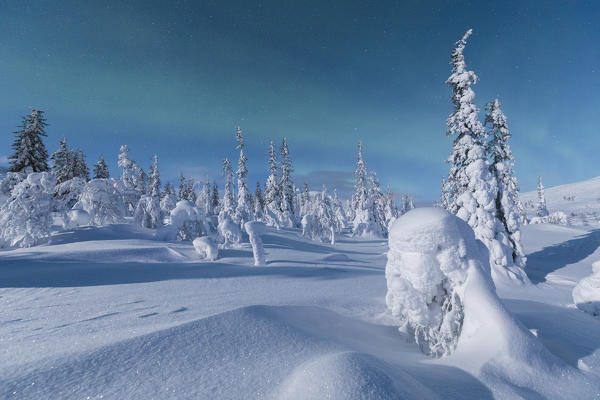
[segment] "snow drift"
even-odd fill
[[[581,280],[573,290],[572,294],[574,302],[578,308],[594,316],[600,316],[600,262],[595,262],[592,267],[594,272],[589,276]]]

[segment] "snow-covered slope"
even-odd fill
[[[82,228],[53,236],[50,245],[0,252],[0,399],[90,398],[119,399],[207,398],[226,399],[301,398],[363,399],[434,398],[452,399],[527,398],[594,398],[600,391],[600,320],[573,307],[570,291],[578,279],[591,273],[591,262],[600,259],[600,254],[589,242],[595,239],[582,229],[538,225],[524,227],[525,249],[537,263],[536,274],[547,279],[535,286],[500,293],[502,301],[515,317],[480,309],[480,320],[490,324],[474,340],[465,335],[453,356],[440,359],[428,358],[394,326],[394,321],[386,312],[385,241],[343,238],[334,247],[302,240],[297,230],[268,230],[264,237],[267,265],[255,268],[249,243],[220,253],[219,261],[200,261],[191,243],[156,241],[151,231],[124,225]],[[503,339],[488,346],[483,332]],[[577,258],[571,254],[574,249],[583,249]],[[506,342],[517,332],[516,341]]]
[[[547,206],[549,212],[564,211],[568,216],[569,224],[595,227],[599,227],[600,213],[600,176],[584,181],[545,188],[545,194]],[[521,199],[529,216],[534,216],[537,202],[537,191],[533,191],[521,194]]]

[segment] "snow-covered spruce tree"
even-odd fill
[[[135,162],[129,158],[129,147],[126,145],[122,145],[120,148],[121,153],[118,156],[118,167],[122,169],[122,181],[126,186],[133,187],[133,180],[134,168]]]
[[[264,214],[265,202],[264,196],[261,187],[260,181],[256,181],[256,188],[254,198],[254,211],[255,219],[260,220],[262,220],[263,214]]]
[[[281,193],[281,206],[280,206],[282,213],[280,222],[282,226],[292,227],[296,224],[295,219],[295,209],[294,205],[296,196],[295,189],[292,179],[291,174],[293,171],[292,163],[286,138],[284,137],[282,141],[281,150],[281,161],[279,186]]]
[[[340,232],[341,228],[334,214],[332,207],[331,200],[327,194],[325,184],[321,193],[316,196],[314,206],[311,211],[304,215],[301,222],[302,228],[302,235],[307,238],[313,240],[319,240],[323,242],[329,242],[333,245],[335,241],[336,234]]]
[[[230,218],[234,215],[235,211],[235,201],[233,189],[233,173],[230,162],[226,157],[223,162],[223,171],[225,178],[225,187],[223,199],[222,204],[222,208],[220,212],[219,219],[221,219],[221,215],[226,216]]]
[[[300,198],[300,215],[303,216],[309,213],[310,213],[312,207],[311,206],[311,200],[310,191],[307,183],[305,181],[304,186],[304,190],[301,195]]]
[[[213,184],[211,194],[211,210],[213,215],[219,213],[220,209],[220,199],[219,195],[218,186],[215,179],[214,181],[213,179]]]
[[[526,281],[527,277],[521,268],[514,266],[512,259],[508,259],[506,255],[511,253],[503,243],[501,222],[497,219],[496,201],[498,189],[496,179],[491,173],[484,142],[486,133],[478,117],[478,110],[474,103],[475,95],[471,87],[477,80],[475,73],[467,70],[463,52],[466,41],[472,32],[470,29],[457,43],[451,55],[452,73],[447,81],[453,92],[451,97],[454,109],[447,121],[447,136],[454,136],[452,151],[449,161],[451,165],[444,191],[449,200],[448,210],[467,222],[473,229],[477,238],[488,247],[493,278],[497,282],[504,279]]]
[[[108,167],[103,157],[104,156],[100,156],[96,164],[95,163],[93,174],[94,172],[94,179],[108,179],[110,175]]]
[[[52,223],[53,198],[52,196],[55,184],[55,177],[46,171],[41,173],[31,173],[13,188],[9,200],[0,207],[0,246],[29,247],[39,243],[49,236]]]
[[[371,170],[368,177],[369,188],[368,195],[374,221],[377,225],[377,230],[381,232],[383,237],[387,237],[387,221],[385,211],[386,199],[381,189],[379,181],[375,172]]]
[[[207,180],[202,187],[196,201],[196,206],[200,208],[207,216],[212,214],[211,199],[211,189],[210,182],[211,181]]]
[[[133,186],[141,195],[146,193],[147,181],[147,175],[143,169],[138,165],[134,163],[133,168],[132,182]]]
[[[48,154],[42,138],[47,136],[45,129],[47,125],[43,110],[32,109],[31,113],[27,116],[23,117],[21,129],[15,132],[16,137],[12,145],[14,153],[8,157],[11,165],[10,172],[20,172],[30,168],[32,172],[41,172],[48,171],[48,163],[47,165]]]
[[[507,120],[501,108],[499,100],[496,99],[487,104],[485,122],[489,127],[490,131],[488,135],[491,138],[488,147],[492,162],[491,170],[498,183],[498,191],[496,201],[497,216],[504,228],[506,236],[504,242],[511,250],[510,256],[514,265],[524,269],[526,259],[520,241],[520,221],[522,213],[522,208],[519,198],[519,186],[513,171],[514,161],[509,142],[511,135],[508,127]]]
[[[79,177],[75,177],[56,185],[54,189],[54,211],[68,211],[78,202],[86,184],[86,180]]]
[[[160,198],[161,193],[160,192],[161,182],[160,178],[160,174],[158,164],[158,157],[156,154],[153,156],[153,160],[150,166],[149,175],[149,179],[148,192],[150,196]]]
[[[244,153],[244,141],[241,128],[238,125],[236,132],[236,139],[238,143],[237,148],[240,152],[238,164],[238,168],[236,172],[237,176],[237,203],[236,212],[234,218],[236,222],[243,226],[244,223],[252,219],[253,209],[250,199],[250,193],[248,188],[247,179],[248,170],[246,166],[247,158]]]
[[[270,173],[265,185],[265,201],[267,205],[274,203],[279,209],[280,199],[280,193],[279,189],[277,173],[278,169],[276,157],[275,148],[272,140],[269,145],[268,156],[269,171]]]
[[[171,211],[176,207],[177,201],[177,197],[175,194],[175,190],[173,186],[170,182],[166,183],[160,202],[161,209],[164,215],[169,216]]]
[[[384,197],[384,213],[385,217],[386,225],[389,228],[391,222],[396,219],[399,215],[397,206],[395,201],[394,196],[389,185],[387,185],[386,190]]]
[[[117,190],[110,180],[106,179],[95,179],[86,183],[79,200],[73,207],[75,209],[81,209],[85,211],[89,214],[91,223],[95,225],[103,225],[121,222],[127,213],[123,197]]]
[[[145,228],[155,229],[162,226],[163,214],[159,198],[159,196],[143,195],[138,202],[135,209],[133,217],[137,224]]]
[[[334,217],[337,221],[340,231],[347,226],[347,217],[343,206],[341,202],[338,197],[336,188],[334,190],[334,196],[332,200],[332,205],[333,213]]]
[[[73,178],[73,160],[72,153],[68,147],[66,138],[62,138],[64,139],[59,142],[59,148],[51,155],[52,165],[51,170],[56,179],[56,183],[60,184],[64,182]]]
[[[186,183],[187,184],[186,195],[186,200],[190,201],[192,204],[196,204],[197,196],[194,187],[196,182],[192,179],[188,179]]]
[[[383,236],[380,226],[377,222],[373,213],[372,201],[369,196],[367,170],[362,154],[362,144],[359,141],[357,153],[357,165],[355,173],[355,187],[351,202],[354,217],[353,222],[353,234],[356,236],[374,236],[379,237]]]
[[[549,213],[546,206],[546,202],[544,188],[542,181],[542,177],[540,175],[538,178],[537,194],[538,196],[538,202],[536,208],[536,216],[541,217],[545,217],[549,215]]]
[[[180,173],[179,182],[179,186],[177,194],[177,199],[178,201],[187,200],[188,195],[187,194],[188,188],[187,184],[186,179],[183,174],[184,173]]]
[[[73,169],[72,173],[73,177],[77,177],[85,180],[86,182],[89,181],[89,169],[85,161],[85,157],[83,151],[80,149],[73,151]]]
[[[446,183],[446,178],[445,176],[441,178],[441,195],[440,199],[439,206],[445,209],[449,209],[450,205],[451,197],[451,189]],[[402,214],[405,212],[403,210]]]

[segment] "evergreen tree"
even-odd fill
[[[509,142],[511,136],[505,116],[501,108],[499,100],[495,99],[487,105],[485,123],[489,126],[490,132],[488,136],[491,138],[488,148],[492,162],[491,170],[498,183],[498,191],[496,201],[497,217],[502,224],[507,241],[511,249],[512,262],[519,267],[524,268],[526,259],[520,242],[520,217],[522,213],[522,208],[519,198],[519,186],[513,171],[514,159]]]
[[[52,161],[52,174],[55,176],[57,185],[64,182],[73,178],[73,165],[72,154],[68,147],[66,138],[62,138],[64,139],[59,142],[59,148],[53,153],[51,157]]]
[[[220,205],[219,198],[218,186],[215,179],[214,179],[211,194],[211,209],[213,214],[216,214],[219,210],[219,203]]]
[[[109,170],[107,165],[103,157],[104,156],[100,156],[97,162],[94,167],[94,179],[108,179],[109,177]]]
[[[244,154],[244,142],[241,128],[238,125],[236,133],[236,137],[238,144],[237,149],[239,149],[240,153],[238,164],[237,175],[237,182],[238,190],[237,197],[236,220],[238,222],[242,225],[246,222],[250,220],[250,216],[253,212],[251,204],[250,194],[247,183],[247,177],[248,171],[246,165],[247,159]]]
[[[223,198],[222,208],[221,212],[225,214],[230,217],[235,213],[235,202],[233,190],[233,173],[230,162],[226,157],[223,162],[223,171],[225,178],[225,190]]]
[[[153,161],[150,166],[149,189],[149,194],[153,197],[160,197],[160,191],[161,183],[159,170],[158,165],[158,156],[155,154],[153,157]]]
[[[387,223],[385,213],[385,205],[386,199],[381,189],[379,181],[375,172],[371,171],[368,178],[369,185],[369,189],[368,193],[369,197],[369,202],[371,207],[371,211],[375,222],[378,226],[378,230],[382,233],[384,237],[387,237]]]
[[[308,213],[311,207],[310,206],[310,193],[308,184],[305,181],[304,186],[304,190],[302,194],[300,199],[301,211],[301,215],[304,215]]]
[[[275,149],[273,141],[271,141],[269,146],[268,155],[269,170],[270,174],[266,182],[265,187],[265,200],[266,204],[275,203],[279,209],[280,199],[280,193],[278,185],[278,181],[277,172],[278,168],[276,158]]]
[[[398,209],[395,201],[394,196],[389,185],[387,185],[386,190],[384,197],[384,211],[386,226],[389,227],[390,222],[398,217]]]
[[[255,203],[255,211],[257,206],[260,210],[263,210],[265,206],[265,200],[261,187],[260,181],[256,181],[256,188],[254,197]]]
[[[43,110],[32,109],[31,113],[27,116],[23,117],[21,129],[15,132],[16,136],[12,146],[14,153],[8,157],[11,165],[10,172],[21,172],[28,168],[33,172],[41,172],[48,171],[48,163],[47,165],[48,154],[42,138],[47,136],[45,129],[47,125]]]
[[[352,208],[355,214],[360,210],[366,209],[368,200],[367,181],[367,176],[366,165],[363,159],[362,154],[362,144],[360,141],[358,144],[357,157],[357,163],[355,173],[355,182],[354,193],[352,197]]]
[[[281,191],[281,209],[284,213],[288,211],[293,219],[294,212],[295,190],[291,176],[293,169],[286,138],[284,137],[282,141],[281,150],[281,171],[279,187]]]
[[[147,180],[147,175],[144,170],[140,166],[133,162],[133,166],[132,183],[134,188],[142,194],[146,194]]]
[[[195,204],[197,199],[196,193],[194,189],[195,183],[193,179],[189,179],[188,181],[187,179],[187,186],[185,194],[187,200],[191,202],[193,204]]]
[[[212,215],[211,198],[211,191],[210,182],[208,179],[204,184],[196,201],[196,205],[202,209],[206,215]]]
[[[163,194],[163,198],[166,194],[167,195],[175,194],[175,190],[171,182],[167,182],[164,189]]]
[[[80,148],[79,150],[73,151],[72,155],[73,161],[73,165],[72,176],[82,178],[89,182],[89,169],[85,161],[85,157],[83,152]]]
[[[125,185],[130,187],[134,187],[133,180],[134,168],[135,162],[129,158],[129,148],[127,145],[123,145],[119,148],[121,152],[118,157],[118,165],[122,170],[122,180]]]
[[[538,181],[537,191],[538,197],[538,203],[536,209],[536,215],[539,217],[544,217],[549,215],[549,213],[546,206],[546,201],[545,196],[544,187],[542,183],[542,178],[543,177],[539,176]]]
[[[179,188],[177,196],[177,201],[187,200],[188,194],[187,195],[188,188],[186,179],[183,174],[184,173],[180,173],[179,184]]]

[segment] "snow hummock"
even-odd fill
[[[208,236],[202,236],[204,237],[199,237],[193,240],[193,245],[196,251],[201,257],[210,261],[215,261],[218,257],[218,246],[212,238]]]
[[[581,280],[573,290],[572,294],[574,302],[578,308],[594,316],[600,316],[600,262],[596,262],[592,266],[593,270],[593,274]]]

